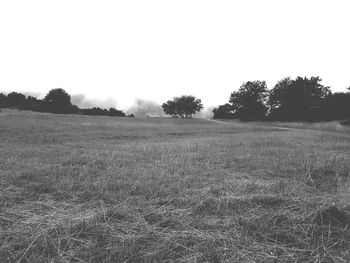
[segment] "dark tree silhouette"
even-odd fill
[[[69,113],[73,113],[73,109],[70,96],[67,92],[62,89],[58,88],[59,89],[54,89],[50,90],[48,94],[45,96],[44,100],[46,111],[53,113],[62,113],[64,114]]]
[[[297,77],[294,81],[289,78],[281,79],[270,92],[268,103],[270,107],[270,113],[269,117],[271,120],[290,121],[314,121],[322,119],[321,108],[324,99],[331,94],[329,87],[326,87],[319,83],[323,80],[318,77],[305,78]]]
[[[232,119],[234,118],[234,114],[232,110],[232,105],[231,105],[228,103],[227,103],[223,105],[220,105],[212,110],[213,114],[213,118],[216,119]]]
[[[281,101],[286,100],[288,95],[286,91],[291,86],[293,81],[292,81],[290,77],[286,77],[278,82],[273,89],[269,92],[268,103],[270,110],[274,111],[276,109],[280,108],[282,103]]]
[[[45,111],[44,110],[44,104],[43,100],[38,99],[32,96],[28,96],[24,104],[24,109],[29,110],[41,112]]]
[[[7,96],[5,94],[1,93],[0,94],[0,108],[6,108],[8,106],[7,103]]]
[[[321,113],[323,117],[323,120],[327,121],[334,120],[350,120],[350,92],[336,92],[338,93],[330,94],[325,98],[323,103],[321,107]]]
[[[244,83],[240,86],[239,90],[232,93],[229,102],[231,103],[233,112],[234,112],[234,117],[243,120],[263,120],[266,118],[267,106],[265,105],[268,94],[267,86],[265,81],[249,81]]]
[[[10,107],[15,107],[23,110],[26,99],[26,96],[20,93],[14,92],[12,92],[7,95],[7,106]]]
[[[169,100],[165,103],[162,106],[163,110],[167,115],[171,115],[175,117],[187,118],[191,118],[193,114],[194,114],[200,111],[203,107],[203,106],[200,99],[196,99],[194,96],[190,96],[185,95],[178,97],[174,97],[173,100]]]
[[[124,117],[127,115],[122,111],[118,110],[114,108],[110,108],[108,114],[108,116]]]
[[[97,107],[92,107],[94,108],[83,109],[81,110],[82,114],[87,115],[108,115],[108,110]]]
[[[115,109],[116,108],[110,108],[109,110],[100,108],[101,107],[92,107],[94,108],[81,109],[78,111],[82,114],[85,115],[90,115],[94,116],[99,115],[103,116],[122,117],[126,117],[126,115],[123,111]]]
[[[16,92],[12,92],[7,95],[0,93],[0,108],[13,107],[17,107],[15,108],[42,112],[59,113],[66,114],[71,113],[89,115],[94,115],[113,116],[124,117],[127,115],[122,111],[118,110],[114,108],[110,108],[109,110],[96,107],[88,109],[79,109],[79,107],[71,103],[71,96],[67,92],[62,89],[52,89],[48,93],[43,100],[36,98],[32,96],[25,97],[25,95]]]

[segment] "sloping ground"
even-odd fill
[[[275,130],[237,125],[227,125],[199,120],[147,119],[133,119],[52,115],[48,114],[15,113],[10,115],[0,115],[0,227],[0,262],[345,262],[349,261],[349,206],[350,140],[344,136],[322,131]]]
[[[349,121],[346,120],[342,121],[318,122],[280,122],[276,121],[256,122],[241,122],[237,120],[228,120],[206,119],[209,121],[229,125],[233,125],[235,126],[240,125],[240,126],[244,125],[252,127],[252,126],[257,127],[263,127],[280,130],[294,130],[299,131],[297,130],[313,131],[334,132],[343,133],[350,136],[350,132]]]

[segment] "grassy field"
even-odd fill
[[[150,118],[143,119],[53,115],[5,110],[0,115],[0,262],[350,262],[350,237],[348,212],[350,208],[350,133],[346,128],[334,129],[320,125],[299,125],[300,130],[283,130],[250,123],[233,122],[228,124],[196,119],[189,120]],[[336,220],[327,217],[326,211],[337,210]]]

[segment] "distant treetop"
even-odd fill
[[[56,89],[53,89],[49,91],[49,93],[45,96],[44,101],[49,112],[56,113],[70,113],[72,110],[71,96],[64,90],[59,88]]]
[[[166,103],[162,104],[162,107],[165,113],[165,114],[174,116],[175,117],[187,118],[191,118],[193,114],[194,114],[202,110],[203,106],[200,99],[198,99],[193,96],[184,95],[179,97],[175,97],[171,100],[168,100]]]

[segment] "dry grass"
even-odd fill
[[[349,262],[350,236],[347,213],[350,199],[350,135],[345,132],[330,131],[319,126],[313,130],[281,130],[236,123],[228,125],[200,120],[154,119],[137,119],[39,114],[30,112],[2,111],[0,115],[0,262]],[[345,217],[335,222],[326,219],[324,212],[334,203]]]

